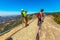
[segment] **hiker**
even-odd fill
[[[42,13],[42,22],[44,22],[45,14]]]
[[[28,26],[28,22],[27,15],[27,11],[22,10],[22,12],[21,13],[24,21],[25,27]]]
[[[38,26],[41,26],[43,21],[43,18],[41,17],[44,17],[43,11],[45,10],[43,9],[42,8],[38,14],[37,13],[38,22]]]

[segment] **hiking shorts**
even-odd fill
[[[42,23],[42,19],[40,17],[38,20],[38,25],[41,25]]]
[[[28,20],[27,17],[24,17],[24,22],[26,22],[27,24]]]

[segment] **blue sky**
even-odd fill
[[[42,10],[42,7],[45,11],[43,12],[59,12],[60,10],[60,0],[0,0],[0,15],[19,15],[21,11],[21,9],[28,10],[28,13],[35,12],[39,12],[41,8]]]

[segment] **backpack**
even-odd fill
[[[24,18],[25,17],[27,16],[27,15],[25,11],[23,13]]]
[[[40,19],[42,14],[38,13],[37,15],[38,19],[39,17]]]

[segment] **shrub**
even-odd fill
[[[60,24],[60,13],[57,13],[52,16],[54,16],[54,20],[59,24]]]

